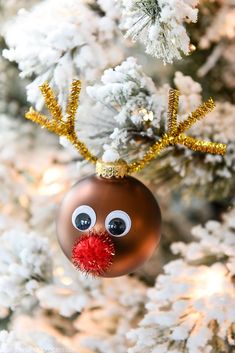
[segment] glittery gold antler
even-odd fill
[[[30,120],[38,124],[52,132],[60,136],[66,137],[75,147],[85,159],[95,164],[98,158],[92,154],[88,149],[84,143],[79,140],[76,134],[75,127],[76,113],[78,108],[79,102],[79,97],[81,89],[81,82],[78,80],[74,80],[72,84],[71,92],[69,98],[66,110],[66,116],[67,117],[63,118],[62,110],[56,99],[55,95],[47,82],[43,84],[40,88],[44,98],[46,106],[51,114],[52,118],[53,119],[49,119],[44,115],[37,112],[32,108],[26,113],[25,117]]]
[[[162,138],[152,145],[146,153],[143,158],[128,165],[128,173],[130,174],[141,170],[151,161],[156,158],[158,154],[169,146],[179,144],[183,145],[194,151],[197,151],[207,153],[224,155],[226,152],[226,145],[221,143],[215,143],[207,141],[204,141],[187,136],[184,133],[198,121],[202,119],[210,112],[214,109],[215,105],[212,99],[210,99],[199,107],[194,112],[190,114],[186,120],[178,124],[177,123],[177,118],[179,103],[179,91],[175,90],[170,90],[169,95],[168,123],[168,129],[167,133],[162,136]]]
[[[179,91],[171,89],[169,93],[168,110],[168,130],[170,134],[175,135],[176,135],[177,131],[177,118],[179,103]]]

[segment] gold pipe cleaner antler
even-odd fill
[[[128,165],[128,173],[132,173],[137,172],[141,170],[150,162],[157,157],[161,151],[172,145],[180,144],[185,146],[192,150],[207,153],[225,155],[227,146],[225,144],[206,141],[201,140],[187,136],[184,133],[198,121],[204,118],[207,114],[213,110],[215,106],[214,101],[210,98],[207,102],[203,104],[192,113],[188,117],[186,120],[178,124],[177,123],[177,117],[179,105],[179,91],[171,89],[169,93],[168,123],[168,129],[167,133],[162,136],[158,141],[151,146],[145,154],[143,158]]]
[[[178,124],[177,119],[179,104],[179,91],[171,89],[169,93],[168,124],[167,134],[165,134],[147,150],[143,158],[132,163],[128,164],[124,161],[120,161],[112,163],[105,163],[101,161],[89,151],[85,144],[79,140],[76,134],[75,127],[76,114],[79,104],[79,99],[81,88],[81,82],[74,79],[66,110],[66,117],[63,118],[62,110],[58,103],[54,94],[46,81],[40,88],[45,100],[45,103],[53,119],[49,119],[44,115],[37,112],[32,108],[26,114],[26,118],[41,125],[57,135],[66,137],[77,149],[84,158],[93,163],[97,163],[97,168],[98,174],[108,177],[122,177],[127,174],[131,174],[140,171],[150,162],[158,156],[161,151],[172,145],[180,144],[192,150],[207,153],[224,155],[226,151],[226,145],[221,143],[216,143],[207,141],[203,141],[183,134],[198,121],[204,118],[210,112],[214,109],[215,105],[211,98],[190,114],[186,120]]]
[[[37,112],[32,108],[26,113],[25,117],[30,120],[38,124],[52,132],[60,136],[66,137],[75,147],[85,159],[93,163],[96,163],[98,158],[91,153],[88,149],[84,143],[79,140],[76,134],[75,127],[76,115],[79,104],[79,99],[81,88],[81,82],[78,80],[74,80],[72,84],[71,92],[69,97],[67,106],[66,111],[66,116],[64,119],[62,114],[62,110],[58,103],[52,90],[47,82],[40,86],[40,89],[44,97],[46,105],[53,119],[49,119],[44,115]]]

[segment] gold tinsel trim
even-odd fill
[[[62,110],[57,101],[53,92],[49,86],[47,82],[40,87],[42,93],[44,97],[46,105],[48,109],[52,116],[52,119],[48,119],[45,115],[40,114],[31,108],[28,113],[25,114],[26,118],[38,124],[52,132],[60,136],[66,137],[75,147],[79,151],[83,158],[93,163],[97,163],[97,157],[92,154],[88,149],[84,143],[79,140],[76,134],[75,127],[75,123],[77,110],[79,105],[79,101],[78,101],[81,89],[81,82],[78,80],[74,80],[72,84],[71,92],[69,98],[66,111],[67,115],[65,119],[63,119]]]
[[[175,136],[177,133],[177,118],[179,103],[179,91],[171,89],[170,90],[169,94],[168,111],[168,130],[170,134]]]
[[[58,120],[62,120],[62,110],[58,103],[53,91],[52,90],[49,85],[48,82],[45,82],[41,87],[40,85],[40,89],[44,98],[46,106],[54,119]]]
[[[79,106],[79,100],[81,89],[81,82],[78,80],[74,80],[72,84],[72,87],[71,92],[69,97],[67,106],[66,110],[67,116],[67,121],[70,121],[71,123],[75,122],[76,113]]]
[[[175,90],[170,90],[169,95],[168,122],[168,131],[156,142],[148,149],[143,158],[128,165],[124,162],[117,162],[109,165],[99,161],[97,157],[90,152],[84,143],[79,140],[76,134],[75,127],[75,123],[76,115],[79,104],[79,97],[81,89],[81,82],[78,80],[74,80],[69,97],[66,111],[67,115],[64,120],[61,109],[52,90],[49,86],[47,82],[40,87],[47,107],[53,118],[49,119],[45,116],[35,111],[31,108],[26,115],[26,118],[38,124],[52,132],[60,136],[66,137],[75,147],[79,151],[83,158],[93,163],[97,163],[97,173],[107,178],[112,177],[123,177],[124,175],[139,171],[145,167],[149,162],[156,158],[159,153],[171,145],[181,144],[192,150],[200,152],[224,155],[226,152],[226,146],[225,144],[199,140],[182,134],[191,127],[198,121],[204,118],[207,114],[213,110],[215,105],[212,99],[203,104],[192,113],[188,117],[185,121],[177,124],[177,118],[179,103],[179,91]]]
[[[207,114],[213,110],[215,106],[214,101],[210,98],[207,102],[203,104],[198,108],[191,114],[190,114],[186,120],[182,122],[177,125],[177,117],[179,101],[179,92],[176,90],[170,90],[169,95],[168,122],[168,131],[161,139],[151,146],[145,154],[143,158],[132,163],[128,165],[128,173],[133,173],[142,170],[145,166],[159,155],[161,151],[165,149],[171,145],[181,144],[190,149],[194,151],[203,152],[214,154],[225,155],[227,147],[225,144],[199,140],[182,134],[189,129],[198,121],[204,118]]]
[[[185,146],[194,151],[196,151],[213,154],[224,155],[226,152],[226,145],[221,143],[215,143],[208,141],[203,141],[190,137],[187,136],[183,134],[181,135],[180,135],[177,142]]]
[[[187,119],[179,124],[177,131],[178,134],[180,134],[190,129],[197,121],[201,120],[209,113],[215,108],[215,104],[212,98],[210,98],[210,99],[199,107],[192,113],[191,113]]]

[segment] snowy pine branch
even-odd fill
[[[197,239],[190,244],[178,243],[172,245],[173,252],[182,258],[168,263],[164,268],[164,273],[158,277],[154,288],[148,290],[148,300],[146,305],[147,313],[140,323],[138,328],[129,332],[128,337],[134,344],[128,353],[147,353],[151,351],[155,353],[197,353],[232,352],[235,343],[234,339],[235,327],[235,289],[234,284],[235,262],[235,225],[234,220],[235,210],[234,208],[224,216],[223,222],[209,221],[204,227],[200,226],[193,229],[192,233]]]
[[[3,307],[14,309],[18,306],[30,306],[30,299],[35,304],[35,293],[38,288],[51,280],[52,276],[52,265],[50,253],[48,253],[48,243],[46,240],[35,234],[27,234],[19,230],[6,231],[1,235],[0,266],[0,305]]]
[[[26,334],[22,335],[22,331],[0,331],[0,353],[43,353],[56,353],[54,352],[63,353],[72,353],[69,349],[60,343],[53,337],[43,332],[33,332],[31,328],[31,331]]]
[[[18,63],[21,73],[21,77],[36,77],[31,84],[27,86],[28,99],[30,102],[37,103],[37,109],[41,108],[43,103],[38,88],[39,85],[48,80],[53,87],[59,89],[59,103],[65,104],[68,88],[74,78],[78,76],[88,81],[96,79],[103,69],[118,62],[122,59],[123,53],[119,48],[118,39],[121,40],[121,36],[118,37],[118,29],[116,22],[119,15],[118,9],[114,2],[111,7],[104,1],[99,1],[98,9],[96,1],[92,1],[87,3],[81,0],[77,1],[73,0],[49,0],[38,4],[29,11],[22,10],[14,21],[5,26],[4,34],[9,50],[4,50],[4,56],[10,60]]]
[[[131,154],[127,151],[127,147],[136,144],[134,137],[150,138],[159,137],[164,130],[164,118],[166,118],[167,86],[161,90],[157,90],[151,78],[144,74],[142,67],[138,64],[134,58],[129,58],[114,69],[110,69],[105,71],[101,79],[101,83],[87,88],[87,92],[90,98],[96,102],[96,106],[94,110],[95,115],[92,120],[98,119],[98,115],[101,110],[105,110],[107,115],[107,122],[113,127],[110,135],[106,137],[106,143],[104,143],[105,152],[102,158],[106,161],[112,161],[119,159],[123,152],[131,158]],[[98,130],[100,134],[108,133],[108,131],[102,131],[102,125]],[[88,130],[89,126],[84,128]]]
[[[145,45],[147,53],[161,59],[166,63],[172,63],[174,59],[181,59],[182,53],[187,56],[190,52],[190,40],[185,27],[185,22],[196,22],[198,10],[195,8],[198,4],[198,0],[146,0],[142,1],[138,0],[122,0],[123,12],[123,19],[122,28],[127,30],[126,35],[127,37],[131,37],[134,41],[139,40]]]
[[[87,88],[87,92],[91,100],[84,102],[81,107],[78,128],[78,134],[93,147],[103,145],[105,151],[103,158],[107,161],[112,161],[121,158],[132,160],[142,156],[150,145],[166,132],[167,105],[169,86],[165,85],[156,87],[151,79],[144,73],[143,69],[134,58],[129,58],[116,68],[105,71],[101,79],[101,84],[96,84]],[[160,185],[167,179],[167,187],[175,186],[180,184],[185,192],[197,192],[212,198],[229,195],[234,189],[233,176],[235,172],[235,160],[234,156],[235,140],[231,128],[234,124],[234,113],[235,107],[231,103],[217,102],[217,108],[203,121],[190,130],[190,135],[201,139],[228,143],[228,151],[224,157],[193,152],[182,147],[170,148],[149,165],[143,172],[144,179]],[[190,77],[177,72],[174,81],[176,87],[181,93],[178,119],[181,120],[202,103],[202,87]],[[92,101],[97,102],[94,106]]]

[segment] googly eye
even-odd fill
[[[92,228],[96,223],[96,214],[92,207],[86,205],[82,205],[76,209],[75,210],[72,215],[72,223],[74,227],[80,231],[86,231]]]
[[[107,230],[112,236],[119,237],[125,236],[130,230],[131,228],[131,219],[127,213],[123,211],[119,210],[115,210],[117,211],[112,211],[106,218],[105,222],[105,226]]]

